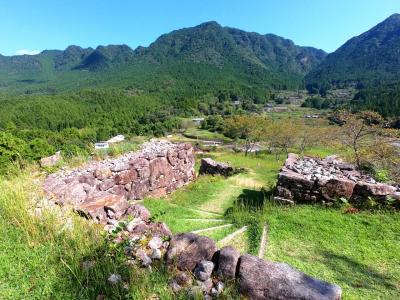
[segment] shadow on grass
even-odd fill
[[[243,189],[242,193],[239,195],[234,205],[241,208],[248,210],[261,210],[264,206],[266,200],[266,196],[264,191],[253,190],[247,189]]]
[[[335,253],[334,252],[325,250],[320,252],[323,257],[323,261],[325,265],[335,271],[337,275],[339,280],[347,283],[354,288],[376,289],[374,286],[378,285],[385,289],[395,289],[397,288],[394,282],[394,279],[387,276],[375,270],[372,267],[359,262],[347,256]]]

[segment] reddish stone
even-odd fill
[[[88,185],[92,186],[96,185],[97,182],[96,181],[95,177],[92,175],[81,175],[83,176],[79,177],[79,182],[82,183],[88,184]]]
[[[106,210],[109,209],[116,213],[124,214],[129,205],[124,196],[119,195],[115,195],[104,192],[99,192],[93,195],[88,199],[84,202],[76,206],[76,210],[81,213],[91,218],[96,219],[102,223],[106,221]]]
[[[94,176],[100,180],[104,180],[112,176],[112,173],[110,169],[108,168],[99,168],[94,171]]]
[[[331,179],[326,182],[321,188],[321,193],[323,197],[327,200],[332,200],[334,199],[343,197],[347,199],[350,199],[353,193],[354,188],[356,184],[352,181],[347,179],[342,178],[339,178],[335,179]]]
[[[114,179],[110,178],[105,180],[99,184],[99,188],[101,191],[105,191],[111,188],[115,185],[115,183]]]
[[[135,180],[138,176],[137,171],[135,170],[129,169],[131,170],[127,170],[117,173],[114,178],[116,184],[123,185],[131,182]]]
[[[360,181],[356,185],[354,189],[354,195],[367,197],[369,196],[373,197],[374,196],[382,196],[391,195],[395,193],[397,188],[386,184],[378,183],[376,184],[368,183]]]

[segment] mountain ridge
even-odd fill
[[[271,34],[264,35],[229,27],[224,27],[214,21],[209,21],[196,26],[175,30],[162,35],[147,47],[139,47],[133,49],[126,45],[112,45],[84,48],[74,45],[69,46],[63,50],[45,50],[36,55],[0,56],[0,84],[5,90],[9,85],[20,86],[20,83],[29,82],[31,87],[35,82],[47,82],[51,84],[56,81],[71,80],[75,86],[79,84],[70,78],[82,71],[95,72],[99,74],[104,74],[111,70],[124,74],[124,80],[130,78],[127,69],[131,69],[140,64],[144,72],[148,69],[154,69],[158,64],[167,67],[171,65],[190,64],[195,66],[208,65],[221,69],[234,70],[240,76],[241,72],[251,77],[274,78],[284,86],[300,86],[305,74],[320,62],[327,55],[323,50],[307,47],[298,46],[293,41]],[[106,75],[92,75],[106,77]]]
[[[327,55],[323,62],[304,77],[308,85],[319,87],[323,86],[328,87],[332,85],[346,85],[358,83],[367,84],[377,84],[399,79],[400,73],[400,14],[395,13],[390,16],[367,31],[350,39],[335,51]]]

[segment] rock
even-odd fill
[[[55,166],[62,160],[61,151],[57,151],[54,155],[48,157],[42,158],[40,160],[40,166],[43,167],[50,167]]]
[[[121,172],[120,172],[117,174],[116,174],[114,179],[116,184],[121,185],[125,185],[134,181],[138,176],[137,171],[135,170],[125,170]]]
[[[323,160],[324,163],[335,164],[343,164],[343,160],[339,157],[341,156],[335,155],[332,155],[325,157]]]
[[[111,274],[108,279],[108,282],[113,285],[115,285],[119,282],[121,281],[121,276],[118,274]]]
[[[104,180],[112,176],[112,173],[110,169],[106,167],[104,168],[100,168],[95,170],[93,174],[96,178],[100,180]]]
[[[169,229],[167,225],[164,223],[156,222],[158,223],[153,223],[149,224],[149,226],[153,236],[164,237],[172,237],[172,233]]]
[[[182,288],[175,280],[171,280],[169,284],[170,287],[174,293],[176,293],[180,292]]]
[[[160,260],[162,257],[162,253],[160,249],[154,249],[151,256],[152,259]]]
[[[216,285],[215,286],[215,287],[217,291],[218,295],[222,293],[225,287],[224,283],[222,281],[218,281]]]
[[[321,188],[321,193],[323,197],[327,200],[332,200],[337,199],[343,197],[347,199],[350,199],[353,193],[354,188],[356,184],[352,181],[344,178],[338,178],[334,179],[329,179]]]
[[[144,221],[147,222],[150,220],[150,216],[151,216],[150,212],[142,205],[136,204],[129,206],[126,212],[126,215],[129,215],[134,217],[135,218],[139,218]]]
[[[106,211],[111,209],[114,213],[118,213],[120,215],[124,214],[128,206],[126,199],[122,196],[118,195],[114,195],[102,192],[98,192],[97,194],[93,195],[82,203],[76,206],[75,210],[89,218],[96,219],[102,223],[106,223]]]
[[[163,241],[162,242],[161,238],[157,237],[153,237],[149,242],[147,246],[153,250],[158,249],[162,247]]]
[[[239,292],[253,300],[264,299],[280,299],[337,300],[341,299],[341,287],[322,281],[318,280],[296,270],[290,266],[284,263],[275,263],[266,261],[250,255],[244,255],[240,257],[238,273],[239,288]]]
[[[204,175],[204,174],[217,175],[222,175],[226,177],[230,176],[235,174],[235,171],[233,167],[226,163],[222,163],[218,162],[215,161],[210,158],[202,158],[201,160],[201,164],[199,172],[199,174]]]
[[[356,185],[354,189],[354,194],[361,196],[368,197],[392,195],[397,191],[396,187],[385,184],[379,183],[376,184],[368,183],[360,181]]]
[[[104,200],[104,193],[125,197],[125,203],[129,199],[141,199],[148,195],[158,196],[167,194],[186,184],[195,178],[194,165],[194,153],[191,145],[182,143],[175,144],[167,141],[153,141],[144,144],[138,152],[125,154],[117,158],[100,161],[94,161],[82,167],[66,171],[62,170],[47,177],[43,185],[44,190],[53,203],[62,205],[81,206],[78,210],[82,215],[91,217],[104,224],[107,217],[118,219],[125,213],[126,205],[120,210],[115,210],[113,206],[108,208],[114,212],[114,216],[106,216],[100,207],[96,207],[89,211],[87,206],[91,206],[96,202]],[[128,213],[141,218],[146,223],[149,219],[150,215],[145,208],[133,206]],[[172,164],[168,157],[175,157]],[[118,205],[123,203],[118,201]]]
[[[139,260],[140,259],[141,262],[143,267],[147,267],[151,265],[152,264],[152,260],[147,254],[144,250],[140,249],[136,252],[136,255]]]
[[[350,203],[359,203],[367,197],[378,197],[391,195],[397,190],[393,186],[382,184],[378,184],[372,177],[357,171],[354,165],[344,163],[338,156],[331,156],[321,160],[315,158],[305,157],[301,159],[296,155],[290,153],[287,159],[279,174],[275,197],[276,201],[290,203],[286,200],[291,200],[297,203],[314,203],[318,202],[322,203],[329,202],[339,198],[344,198],[349,199]]]
[[[218,277],[226,279],[234,279],[236,275],[236,271],[237,265],[240,255],[240,254],[236,249],[231,246],[226,246],[219,250],[218,257],[218,262],[217,269],[216,273]]]
[[[170,242],[169,249],[167,253],[167,264],[171,266],[176,265],[179,270],[186,271],[192,271],[198,263],[204,260],[211,260],[214,254],[217,250],[215,242],[211,239],[207,237],[201,236],[191,233],[183,233],[174,236]]]
[[[214,263],[210,261],[200,261],[202,262],[198,263],[194,271],[194,273],[197,279],[201,280],[199,281],[204,281],[208,280],[211,276],[212,272],[214,268]]]
[[[289,153],[284,165],[286,168],[291,169],[297,164],[299,160],[299,156],[298,155],[293,153]]]
[[[201,291],[208,294],[209,293],[210,293],[213,286],[213,283],[211,278],[206,279],[208,280],[202,281],[197,281],[197,285],[200,287]]]
[[[191,275],[186,272],[181,272],[183,271],[179,272],[178,273],[178,274],[174,276],[173,280],[174,280],[181,286],[187,286],[192,284],[192,279]]]
[[[133,232],[133,231],[137,225],[141,223],[143,221],[139,218],[136,218],[132,220],[126,225],[126,230],[129,232]]]

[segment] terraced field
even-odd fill
[[[327,208],[322,206],[298,205],[294,207],[277,206],[269,201],[268,191],[275,182],[279,169],[283,162],[284,156],[277,160],[274,156],[265,154],[245,156],[241,154],[221,150],[206,155],[220,161],[226,161],[237,167],[245,167],[248,172],[228,178],[205,176],[200,176],[195,182],[163,199],[145,199],[144,204],[152,213],[155,219],[166,222],[174,233],[189,231],[216,239],[218,246],[233,245],[243,253],[247,252],[269,260],[286,262],[308,274],[340,285],[343,289],[344,299],[396,299],[400,297],[400,235],[398,231],[400,220],[397,213],[389,212],[364,212],[356,214],[346,214],[340,209]],[[310,153],[326,155],[333,153],[328,149],[313,149]]]

